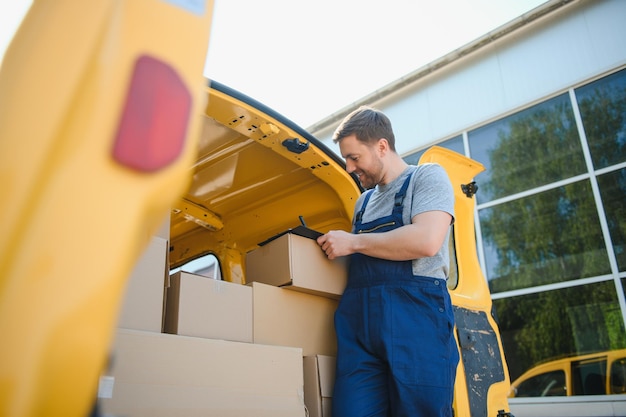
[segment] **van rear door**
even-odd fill
[[[495,416],[504,415],[509,409],[506,397],[510,389],[509,376],[499,331],[492,310],[492,303],[488,285],[478,262],[475,239],[474,218],[475,193],[479,190],[473,178],[485,169],[481,164],[455,152],[436,146],[426,151],[420,159],[420,163],[435,162],[443,166],[447,171],[455,192],[455,220],[451,242],[451,271],[448,285],[455,314],[457,341],[461,358],[457,372],[455,387],[455,416]]]
[[[65,2],[34,1],[3,60],[0,76],[0,178],[4,190],[0,203],[0,332],[3,336],[0,369],[0,416],[86,416],[95,399],[99,375],[106,362],[126,279],[143,248],[169,212],[172,202],[183,192],[188,182],[188,167],[193,163],[205,100],[203,71],[211,23],[213,0],[199,1],[157,0]]]

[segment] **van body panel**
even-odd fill
[[[220,259],[228,252],[233,263],[240,262],[243,269],[243,256],[269,238],[301,224],[301,218],[308,227],[323,232],[333,229],[351,230],[352,210],[361,190],[354,178],[345,172],[343,162],[315,138],[283,117],[251,99],[212,80],[207,90],[208,100],[196,160],[192,168],[193,181],[186,193],[174,206],[171,217],[171,264],[175,267],[203,254],[214,252]],[[244,283],[244,276],[231,274],[230,268],[223,268],[224,280]],[[302,151],[288,149],[291,143],[301,144]]]
[[[95,402],[98,378],[105,366],[128,275],[150,239],[167,216],[174,200],[184,191],[189,181],[188,167],[195,158],[200,120],[192,115],[201,113],[205,102],[203,69],[210,31],[213,1],[201,1],[193,12],[171,2],[159,0],[64,2],[51,2],[35,0],[6,53],[0,71],[0,178],[4,193],[0,201],[0,331],[3,337],[0,371],[0,415],[16,417],[41,415],[70,417],[87,415]],[[172,89],[188,99],[187,119],[178,119],[179,148],[156,170],[143,173],[115,159],[114,144],[125,116],[124,103],[142,100],[144,112],[155,114],[168,105],[159,94],[163,74],[177,85]],[[142,135],[125,136],[133,140],[154,135],[135,112],[128,128],[140,129]],[[141,68],[141,91],[134,90],[133,75]],[[147,74],[157,76],[147,83],[143,63],[149,62]],[[147,155],[140,150],[132,155],[140,159]],[[170,117],[159,117],[159,123],[170,123]]]
[[[444,148],[433,146],[424,153],[418,163],[436,162],[443,166],[448,174],[455,193],[455,221],[453,229],[450,275],[448,285],[454,310],[456,323],[456,336],[461,359],[458,366],[455,388],[455,410],[458,416],[496,416],[499,410],[508,410],[506,396],[509,390],[509,377],[498,327],[492,312],[492,302],[487,283],[477,258],[474,223],[475,208],[475,194],[480,189],[474,180],[476,176],[484,170],[484,166],[476,161]]]

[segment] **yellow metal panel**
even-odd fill
[[[0,202],[0,332],[3,336],[0,352],[0,416],[86,416],[94,401],[99,374],[106,363],[111,340],[126,279],[149,236],[157,229],[174,201],[184,191],[195,154],[201,112],[205,105],[203,69],[210,29],[212,1],[201,2],[202,12],[196,13],[165,0],[94,0],[86,2],[64,1],[35,1],[6,54],[0,74],[0,176],[4,191]],[[192,115],[183,152],[174,163],[155,173],[138,173],[115,163],[110,154],[134,64],[140,55],[150,55],[170,65],[193,96]]]
[[[476,253],[474,217],[475,198],[467,196],[463,191],[461,186],[472,182],[476,175],[485,170],[483,165],[458,153],[439,147],[435,146],[426,151],[419,162],[437,162],[445,168],[452,183],[455,195],[455,231],[456,251],[459,274],[458,286],[451,290],[454,305],[469,308],[480,309],[489,313],[492,304],[489,289],[480,267]]]
[[[212,89],[207,111],[216,121],[239,132],[244,136],[271,150],[277,155],[294,164],[308,170],[315,176],[331,186],[343,203],[345,212],[351,217],[353,209],[360,192],[355,182],[344,169],[337,169],[336,164],[332,163],[332,168],[329,157],[312,143],[309,144],[309,149],[305,152],[298,154],[288,151],[283,144],[284,139],[296,138],[306,141],[287,128],[281,129],[276,126],[283,125],[270,116],[262,113],[246,103],[235,101],[223,93]],[[257,158],[257,164],[267,164],[262,158]]]
[[[171,242],[170,261],[173,268],[207,253],[215,253],[221,260],[224,280],[246,282],[240,271],[246,270],[242,262],[245,254],[270,237],[300,224],[299,216],[303,216],[308,226],[323,232],[332,229],[350,230],[354,204],[361,192],[356,181],[345,170],[340,160],[329,155],[308,134],[258,103],[246,101],[246,97],[212,82],[207,91],[209,97],[193,175],[193,181],[182,200],[175,205],[171,220]],[[309,143],[308,149],[301,153],[290,152],[283,144],[284,140],[294,139]],[[200,214],[191,215],[181,207],[189,206],[188,201],[200,209]],[[212,218],[208,225],[196,222],[193,217]]]
[[[492,384],[488,391],[487,404],[489,408],[490,415],[495,415],[500,410],[509,410],[506,398],[510,389],[510,381],[497,324],[491,314],[492,301],[488,285],[478,262],[475,238],[474,218],[475,198],[465,194],[461,186],[470,184],[476,175],[484,171],[484,165],[457,153],[440,147],[434,146],[424,153],[420,159],[420,163],[429,162],[437,162],[445,168],[452,183],[455,195],[455,244],[458,268],[458,284],[450,292],[453,306],[484,312],[492,329],[496,330],[497,340],[505,377],[503,381]],[[460,416],[469,416],[470,409],[465,371],[461,360],[458,367],[455,385],[455,411]]]

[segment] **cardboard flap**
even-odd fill
[[[293,234],[315,240],[319,237],[323,235],[323,233],[309,228],[301,225],[294,228],[289,229],[274,236],[258,244],[259,246],[263,246],[272,241],[286,234]]]

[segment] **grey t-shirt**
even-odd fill
[[[362,222],[368,222],[392,214],[395,194],[399,191],[407,176],[413,173],[404,201],[403,214],[403,224],[410,224],[413,217],[418,214],[432,210],[448,212],[454,219],[454,192],[448,176],[444,169],[439,165],[434,163],[427,163],[415,166],[411,165],[397,178],[388,184],[376,186],[372,191],[367,191],[373,193],[368,203],[362,218]],[[416,275],[447,279],[449,272],[449,252],[448,247],[449,231],[439,252],[433,257],[420,258],[413,260],[413,274]],[[355,208],[355,215],[361,208],[365,194],[364,192],[357,201]]]

